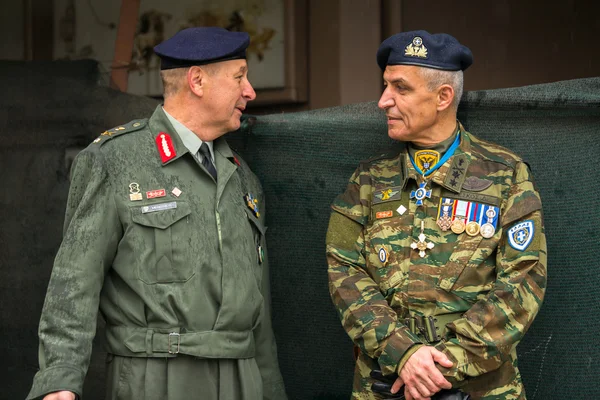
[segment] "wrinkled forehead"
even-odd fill
[[[388,65],[383,73],[383,78],[385,82],[389,82],[402,81],[408,83],[418,83],[424,80],[423,79],[420,72],[423,68],[418,66],[408,65]]]

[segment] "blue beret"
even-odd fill
[[[387,65],[414,65],[437,69],[455,71],[467,69],[473,63],[473,57],[470,49],[460,43],[452,36],[444,33],[436,34],[431,34],[423,30],[398,33],[386,39],[380,46],[377,53],[377,63],[383,71]]]
[[[178,32],[170,38],[154,47],[154,51],[161,59],[161,69],[183,68],[196,65],[200,65],[235,59],[239,59],[246,58],[246,49],[251,41],[247,32],[230,32],[225,29],[216,27],[196,27],[185,29]]]

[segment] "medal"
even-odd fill
[[[465,201],[457,200],[455,213],[453,222],[451,228],[452,231],[457,234],[461,234],[465,231],[466,225],[467,207],[468,209],[469,202]]]
[[[466,226],[463,218],[458,216],[457,216],[453,222],[452,223],[451,228],[452,232],[453,232],[457,234],[462,234],[465,230]]]
[[[481,226],[480,231],[482,237],[487,239],[493,237],[494,233],[495,235],[495,230],[494,226],[490,223],[486,223]]]
[[[422,206],[423,204],[423,199],[427,198],[431,198],[431,190],[426,188],[426,186],[427,182],[424,182],[420,184],[418,189],[416,190],[411,191],[410,196],[411,199],[416,199],[416,205],[418,206]]]
[[[180,196],[182,192],[179,188],[175,187],[171,192],[175,197],[179,197]]]
[[[129,184],[130,195],[129,196],[131,201],[138,201],[143,200],[142,195],[140,192],[139,184],[134,182],[133,182]]]
[[[442,231],[446,231],[450,229],[452,225],[452,219],[449,214],[450,209],[452,205],[452,199],[445,198],[442,205],[442,200],[440,200],[440,211],[439,211],[442,215],[438,217],[437,224]]]
[[[465,232],[470,236],[474,236],[478,235],[480,231],[480,227],[478,223],[475,221],[471,221],[466,224]]]
[[[495,218],[497,214],[494,208],[487,208],[489,209],[485,213],[488,219],[486,223],[482,225],[480,229],[481,235],[485,238],[492,238],[495,233],[495,228],[493,224],[494,218]]]
[[[419,241],[411,243],[411,248],[415,250],[419,250],[419,257],[424,258],[426,254],[425,250],[430,249],[432,249],[435,245],[431,242],[426,242],[426,237],[424,233],[424,221],[421,221],[421,232],[418,237]]]
[[[248,193],[244,196],[244,198],[248,207],[253,213],[256,218],[260,217],[260,214],[258,204],[258,200],[253,197],[252,194]]]

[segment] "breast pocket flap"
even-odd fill
[[[174,208],[171,204],[171,208],[162,209],[158,209],[155,211],[148,212],[143,206],[131,207],[132,217],[132,221],[140,225],[161,229],[165,229],[187,216],[192,212],[188,203],[181,201],[177,201]],[[162,203],[153,205],[154,206],[161,206]],[[171,203],[163,203],[165,204],[169,204]]]

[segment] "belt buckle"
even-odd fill
[[[175,332],[171,332],[168,336],[168,353],[171,354],[178,354],[180,351],[180,334]],[[173,339],[173,343],[172,342],[172,337],[177,337],[176,341],[177,347],[176,351],[172,351],[171,349],[173,344],[175,344],[175,339]]]

